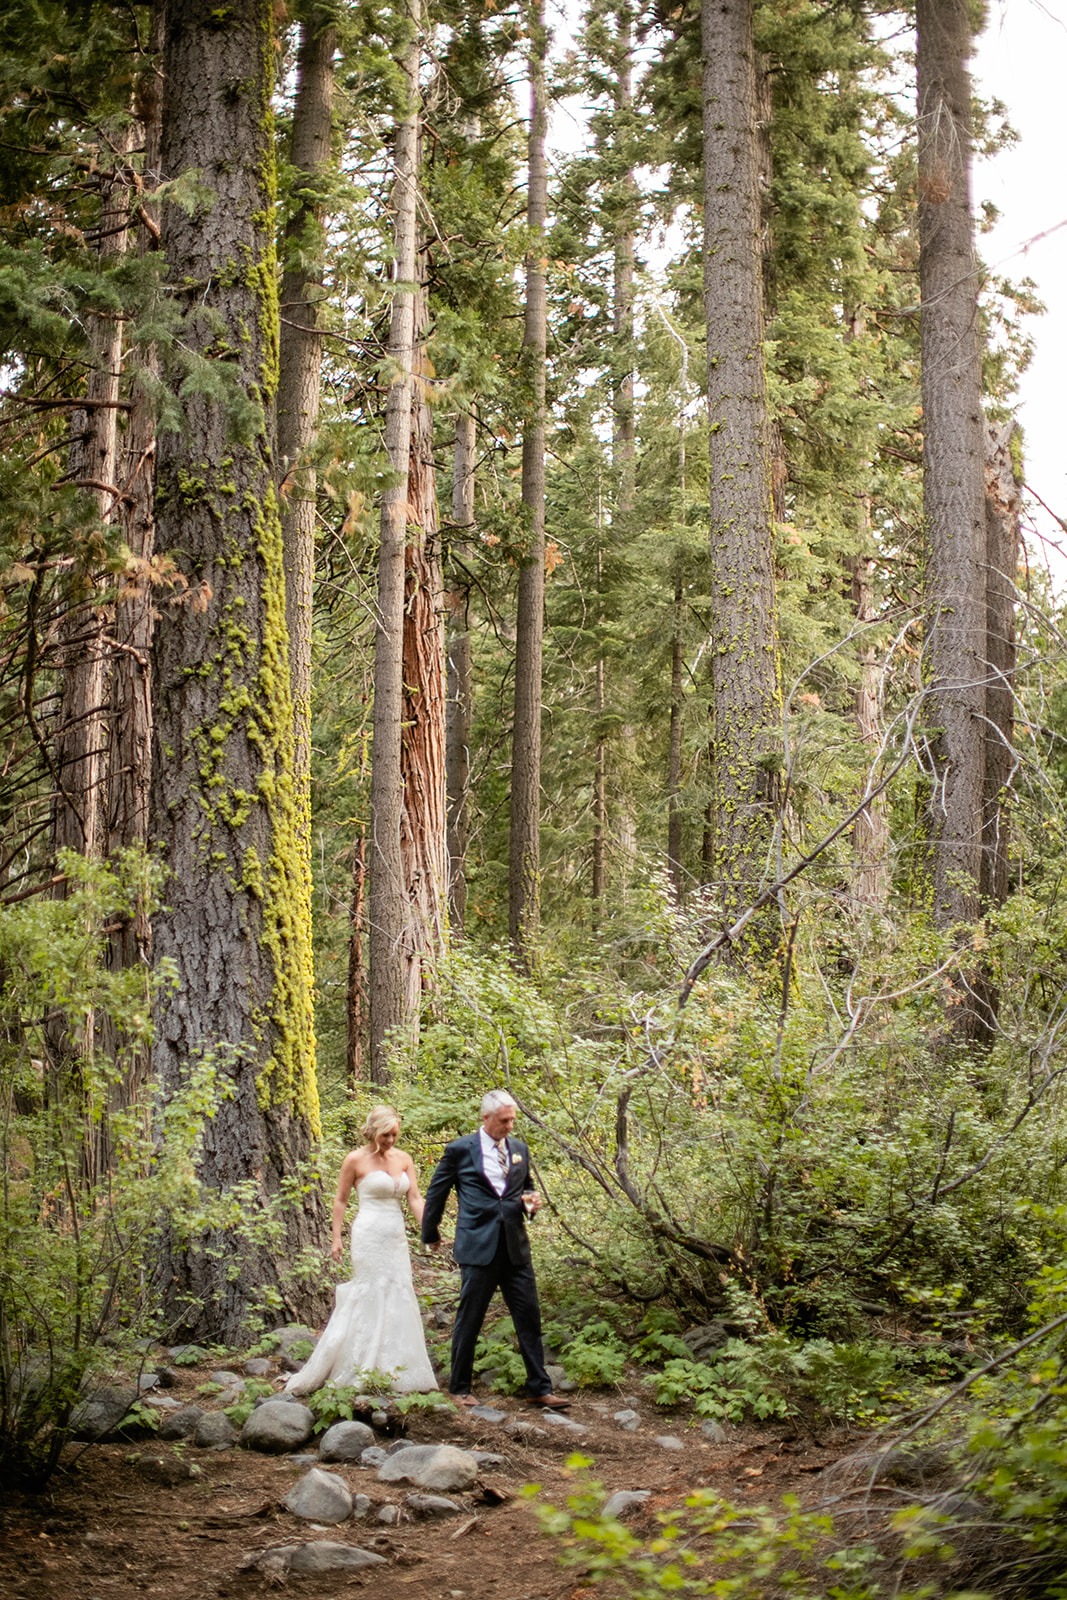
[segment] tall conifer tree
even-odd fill
[[[190,210],[172,198],[161,209],[167,280],[182,321],[168,375],[178,394],[181,424],[160,436],[157,541],[184,577],[187,593],[161,619],[156,632],[154,828],[170,870],[166,908],[155,925],[158,955],[172,962],[178,985],[159,997],[154,1060],[164,1095],[186,1083],[199,1061],[213,1060],[219,1076],[215,1111],[204,1132],[199,1168],[202,1183],[253,1212],[292,1184],[318,1125],[310,988],[310,935],[301,881],[282,541],[273,463],[278,314],[274,245],[273,16],[270,0],[237,0],[222,11],[205,0],[167,9],[162,166],[165,181],[196,173],[202,188]],[[223,1223],[204,1237],[167,1236],[159,1261],[166,1306],[174,1324],[200,1336],[237,1343],[252,1309],[270,1299],[296,1310],[286,1266],[313,1237],[312,1205],[305,1199],[284,1207],[282,1245]]]

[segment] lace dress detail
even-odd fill
[[[401,1202],[410,1185],[407,1172],[396,1178],[382,1170],[374,1170],[357,1183],[358,1211],[351,1230],[352,1278],[336,1288],[334,1311],[308,1362],[286,1383],[286,1392],[305,1395],[326,1385],[358,1387],[362,1374],[388,1373],[395,1392],[435,1391],[438,1387],[428,1358],[419,1307],[414,1293],[410,1257]]]

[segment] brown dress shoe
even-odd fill
[[[478,1403],[476,1397],[469,1393],[450,1393],[449,1398],[456,1404],[463,1407],[474,1407]]]
[[[571,1401],[567,1398],[550,1393],[527,1397],[529,1404],[547,1409],[558,1410],[570,1409]]]

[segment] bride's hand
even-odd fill
[[[331,1247],[331,1257],[334,1262],[340,1264],[343,1258],[343,1247],[341,1241],[334,1241]]]

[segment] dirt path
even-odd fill
[[[265,1456],[237,1448],[211,1452],[160,1443],[98,1445],[84,1450],[43,1496],[18,1498],[0,1509],[0,1595],[6,1600],[118,1600],[149,1595],[185,1600],[264,1595],[277,1581],[241,1566],[246,1557],[273,1545],[317,1539],[339,1540],[380,1554],[388,1564],[353,1573],[290,1575],[287,1588],[308,1600],[362,1592],[440,1600],[572,1600],[588,1594],[577,1573],[560,1568],[556,1546],[539,1528],[530,1501],[518,1493],[528,1483],[541,1485],[541,1498],[561,1505],[575,1481],[566,1461],[575,1451],[594,1459],[593,1473],[607,1491],[650,1489],[645,1505],[627,1515],[631,1527],[653,1527],[656,1511],[678,1503],[694,1488],[709,1485],[740,1504],[777,1503],[786,1491],[803,1494],[812,1476],[849,1448],[843,1439],[832,1447],[774,1433],[731,1429],[725,1443],[711,1443],[681,1415],[672,1416],[630,1392],[600,1392],[578,1395],[570,1414],[583,1433],[552,1425],[522,1401],[485,1396],[487,1404],[542,1431],[526,1440],[506,1434],[504,1422],[486,1422],[463,1412],[415,1414],[407,1427],[410,1440],[499,1453],[505,1461],[485,1468],[479,1486],[460,1500],[461,1514],[429,1521],[413,1518],[402,1504],[409,1485],[380,1484],[374,1469],[332,1465],[328,1468],[373,1502],[369,1514],[326,1530],[300,1521],[281,1505],[291,1485],[307,1469],[289,1458]],[[147,1457],[193,1460],[203,1474],[167,1487],[153,1480]],[[184,1372],[177,1397],[195,1399],[206,1372]],[[637,1432],[624,1431],[611,1415],[626,1404],[641,1415]],[[384,1503],[402,1507],[398,1524],[386,1527],[376,1515]],[[663,1448],[655,1438],[672,1433],[682,1441],[682,1450]]]

